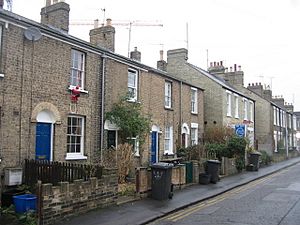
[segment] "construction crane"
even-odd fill
[[[131,36],[132,26],[148,27],[153,26],[163,27],[163,25],[161,22],[157,21],[147,21],[135,20],[133,21],[120,21],[112,22],[112,26],[127,26],[129,31],[128,40],[128,57],[130,56],[131,40]],[[94,25],[94,28],[98,28],[99,26],[99,20],[97,19],[92,22],[90,21],[83,22],[85,21],[78,21],[70,22],[70,25],[74,25],[85,26],[85,25],[90,26]],[[105,23],[101,24],[104,25],[104,24]]]
[[[12,11],[12,8],[13,0],[6,0],[6,6],[7,10]],[[2,0],[0,0],[0,6],[2,9],[4,5],[4,1]]]

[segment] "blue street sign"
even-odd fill
[[[245,135],[245,125],[241,124],[242,125],[235,125],[235,131],[236,135],[240,137],[244,137]]]

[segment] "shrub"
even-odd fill
[[[261,157],[261,161],[263,165],[269,165],[272,161],[272,157],[265,151],[261,151],[261,155],[262,153]]]

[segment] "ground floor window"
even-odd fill
[[[107,147],[110,148],[116,148],[117,146],[117,131],[115,130],[108,130],[107,133]]]
[[[86,158],[84,155],[84,117],[78,116],[69,116],[68,118],[67,139],[67,158],[65,159],[82,159]]]

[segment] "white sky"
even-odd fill
[[[300,111],[300,25],[300,0],[202,0],[198,1],[188,0],[183,1],[167,0],[153,0],[149,1],[137,0],[109,0],[105,1],[93,0],[65,0],[70,6],[70,21],[91,22],[96,18],[103,22],[104,15],[101,9],[105,8],[106,13],[105,17],[110,18],[114,21],[143,21],[149,24],[163,24],[163,27],[157,26],[132,26],[131,51],[135,45],[142,54],[142,63],[156,67],[156,62],[159,58],[159,50],[163,49],[165,53],[165,60],[167,50],[187,47],[187,38],[186,25],[188,22],[188,36],[189,62],[207,70],[207,48],[209,61],[223,61],[228,68],[234,64],[241,65],[245,75],[245,84],[259,82],[272,85],[273,95],[283,95],[287,103],[294,103],[295,111]],[[13,12],[40,22],[40,10],[45,4],[45,0],[13,0]],[[129,30],[127,26],[116,26],[116,53],[127,56]],[[73,25],[69,27],[71,34],[87,41],[89,40],[89,31],[93,26],[83,26]]]

